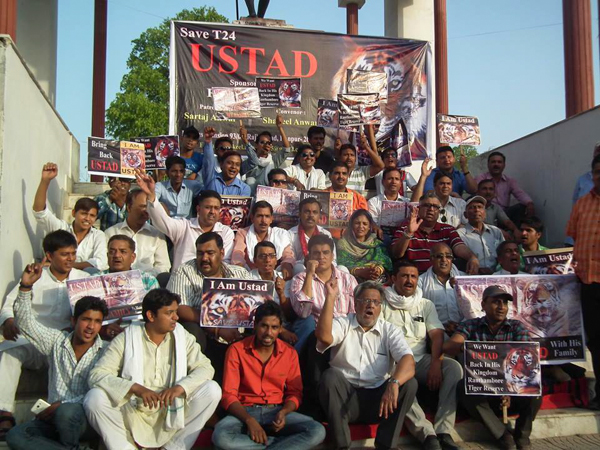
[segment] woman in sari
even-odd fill
[[[382,241],[378,239],[376,233],[373,232],[374,222],[369,212],[363,209],[359,209],[352,214],[348,227],[345,231],[343,236],[337,243],[337,264],[347,267],[351,274],[355,276],[359,283],[364,281],[371,280],[385,283],[392,270],[392,262]]]

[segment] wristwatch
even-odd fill
[[[392,383],[396,384],[400,387],[401,387],[401,383],[396,379],[394,377],[390,377],[388,380],[388,383]]]

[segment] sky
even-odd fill
[[[479,0],[448,0],[447,5],[449,95],[449,113],[479,117],[482,139],[480,153],[499,146],[548,126],[565,118],[562,0],[505,0],[501,2],[483,2]],[[91,131],[92,65],[94,0],[60,0],[58,22],[57,109],[81,145],[83,158],[87,138]],[[107,108],[118,92],[132,46],[131,42],[147,29],[153,27],[182,10],[203,6],[212,6],[231,21],[236,19],[236,0],[108,0],[107,86],[106,99]],[[338,0],[271,0],[266,17],[284,20],[295,27],[342,33],[346,32],[346,10],[337,6]],[[368,0],[359,13],[359,35],[384,36],[384,0]],[[592,1],[592,38],[596,105],[600,104],[598,2]],[[244,0],[238,0],[241,16],[247,13]]]

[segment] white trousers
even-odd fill
[[[16,392],[21,374],[22,368],[37,370],[43,368],[47,363],[47,358],[41,353],[31,344],[27,344],[18,347],[14,347],[10,349],[0,352],[0,371],[2,382],[2,387],[0,390],[0,411],[6,411],[14,413],[15,401]]]
[[[105,391],[100,388],[94,388],[89,391],[84,400],[84,408],[89,422],[102,438],[108,450],[137,450],[130,432],[126,429],[121,408],[114,407]],[[213,414],[221,399],[221,389],[216,382],[209,380],[204,383],[186,399],[185,426],[175,434],[171,440],[162,447],[168,450],[188,450],[192,448],[206,422]]]

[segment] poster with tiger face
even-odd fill
[[[254,316],[256,308],[265,301],[273,300],[274,285],[273,281],[255,280],[244,280],[221,278],[208,278],[204,279],[200,316],[200,327],[246,328],[252,328],[254,324]]]

